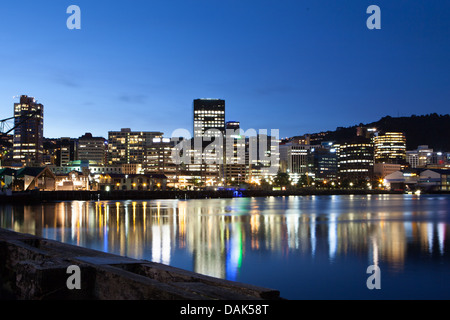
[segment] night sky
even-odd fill
[[[226,100],[226,120],[240,121],[243,129],[279,129],[281,137],[304,134],[375,121],[384,116],[406,116],[432,113],[449,114],[450,85],[450,1],[434,0],[407,1],[397,0],[325,0],[155,0],[109,1],[89,0],[29,1],[17,0],[0,3],[0,118],[12,117],[14,104],[22,94],[33,96],[44,105],[44,136],[49,137],[78,137],[87,132],[106,137],[108,132],[122,128],[147,131],[163,131],[169,138],[174,130],[180,128],[192,129],[192,102],[198,98],[220,98]],[[366,27],[367,7],[374,4],[381,8],[381,30],[370,30]],[[66,8],[73,3],[81,8],[81,30],[68,30]]]

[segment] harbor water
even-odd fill
[[[285,299],[450,299],[450,195],[345,195],[299,196],[217,199],[107,201],[72,201],[48,202],[32,205],[0,204],[0,227],[106,252],[165,264],[216,277],[277,289]]]

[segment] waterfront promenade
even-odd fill
[[[213,190],[191,191],[170,190],[166,191],[70,191],[38,191],[14,192],[10,195],[0,194],[0,203],[20,203],[50,201],[61,201],[78,200],[83,201],[102,200],[100,201],[113,200],[172,199],[194,199],[217,198],[250,197],[256,197],[301,195],[336,195],[359,194],[397,194],[402,192],[397,192],[381,190],[349,189],[304,189],[280,191],[256,190],[245,190]]]

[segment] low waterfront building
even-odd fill
[[[48,166],[51,171],[56,174],[67,174],[73,171],[84,172],[82,173],[88,174],[88,173],[92,175],[99,174],[111,173],[120,174],[124,173],[122,165],[116,165],[106,166],[98,164],[96,161],[90,160],[78,160],[69,162],[67,166]]]
[[[0,186],[2,190],[11,188],[16,170],[9,168],[3,168],[1,169],[0,170]]]
[[[390,190],[395,191],[401,191],[407,189],[411,189],[416,188],[419,180],[419,175],[417,170],[399,170],[387,175],[383,181],[385,187]]]
[[[450,170],[445,170],[437,169],[433,170],[427,169],[406,169],[391,173],[385,177],[384,182],[386,187],[391,190],[411,190],[419,188],[428,191],[450,191]]]
[[[383,179],[388,175],[394,172],[399,171],[403,169],[407,166],[401,164],[383,163],[375,163],[374,166],[374,176],[376,180]]]
[[[126,191],[133,190],[144,191],[161,190],[165,190],[167,185],[167,177],[162,174],[99,174],[95,180],[97,189],[103,191],[108,191],[119,190]]]
[[[55,175],[56,177],[56,191],[85,191],[90,190],[89,175],[83,173],[78,171],[73,170],[67,174],[59,174]]]
[[[25,167],[16,171],[14,176],[13,187],[12,186],[13,191],[29,191],[33,190],[48,191],[56,191],[56,175],[47,167]]]
[[[128,164],[121,164],[122,175],[123,174],[138,174],[143,173],[142,163],[130,163]]]

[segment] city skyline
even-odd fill
[[[239,121],[243,129],[279,129],[281,137],[331,130],[339,126],[348,126],[375,121],[385,116],[408,116],[414,114],[447,113],[449,95],[447,75],[450,70],[450,63],[445,55],[448,50],[450,4],[411,2],[404,4],[384,1],[339,4],[332,1],[318,3],[286,1],[282,3],[271,1],[241,3],[236,1],[221,3],[182,1],[173,3],[136,1],[134,8],[119,1],[114,3],[78,1],[74,3],[81,8],[81,30],[69,30],[66,26],[68,2],[59,3],[21,1],[2,5],[0,12],[1,41],[5,44],[0,54],[2,74],[7,81],[0,89],[3,119],[11,116],[11,107],[22,94],[34,97],[46,107],[44,137],[78,137],[89,131],[95,136],[107,137],[107,132],[127,128],[145,131],[160,131],[168,135],[178,128],[191,129],[192,101],[199,98],[214,98],[227,100],[227,120]],[[367,30],[367,6],[377,4],[381,7],[382,25],[381,30]]]

